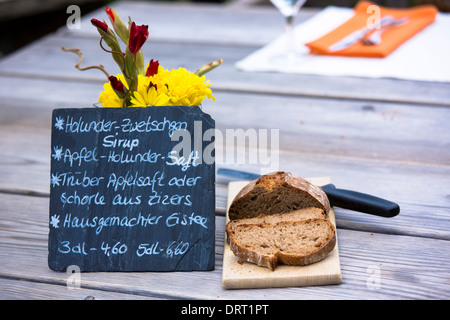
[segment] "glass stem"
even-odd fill
[[[286,18],[285,28],[286,38],[286,49],[287,51],[289,56],[291,56],[295,55],[295,41],[294,37],[293,26],[294,16],[289,16],[287,17]]]

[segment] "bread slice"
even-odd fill
[[[294,221],[280,221],[275,223],[241,224],[236,225],[232,228],[227,228],[228,236],[230,240],[230,249],[236,256],[242,259],[256,264],[274,270],[279,263],[290,265],[304,266],[321,260],[327,256],[333,249],[336,243],[336,237],[334,225],[327,219],[315,218],[313,219]]]
[[[298,177],[290,173],[280,171],[270,174],[264,175],[245,186],[237,195],[231,204],[228,213],[230,220],[256,217],[262,213],[269,215],[294,211],[300,209],[313,207],[322,209],[327,217],[330,207],[329,200],[321,188],[300,177]]]
[[[310,219],[316,219],[325,218],[324,210],[317,208],[304,208],[292,212],[269,215],[260,214],[258,217],[252,218],[248,218],[233,220],[227,223],[226,228],[227,233],[231,232],[236,226],[243,224],[262,224],[269,223],[274,224],[283,221],[298,221]]]

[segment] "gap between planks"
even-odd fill
[[[237,86],[231,86],[225,82],[222,86],[221,84],[212,84],[210,88],[215,91],[220,92],[239,94],[257,94],[263,96],[286,97],[293,97],[314,99],[328,101],[338,100],[344,102],[346,101],[351,102],[382,103],[404,105],[415,107],[423,107],[425,103],[424,101],[411,100],[402,100],[394,98],[387,98],[363,97],[344,95],[346,94],[341,95],[334,93],[327,95],[321,93],[307,92],[303,93],[299,92],[293,92],[278,90],[272,90],[266,87],[262,89],[258,89],[258,87],[252,87],[240,88]],[[103,81],[98,78],[91,78],[72,76],[62,76],[45,74],[27,73],[16,73],[5,71],[0,71],[0,77],[23,79],[34,79],[56,81],[67,81],[85,83],[103,84],[106,81]],[[450,102],[443,102],[431,101],[426,103],[427,107],[431,107],[446,108],[450,107]],[[355,81],[359,80],[363,81],[369,79],[353,77]]]

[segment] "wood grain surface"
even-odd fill
[[[105,80],[101,73],[93,71],[80,72],[73,67],[77,60],[75,55],[61,51],[60,46],[79,47],[84,53],[84,65],[103,63],[114,74],[111,58],[98,48],[98,36],[88,20],[93,17],[107,20],[106,14],[100,10],[84,15],[80,30],[61,29],[0,60],[0,265],[1,299],[146,299],[450,299],[448,266],[450,262],[450,131],[450,83],[436,83],[362,78],[239,72],[233,64],[283,33],[283,17],[272,7],[241,7],[179,3],[134,2],[124,1],[113,5],[123,17],[130,15],[140,24],[149,24],[150,38],[144,49],[145,56],[159,59],[167,68],[184,67],[194,70],[204,63],[224,56],[225,63],[208,75],[216,100],[204,102],[202,109],[213,117],[219,130],[235,129],[279,129],[279,168],[306,177],[328,176],[337,187],[373,194],[399,203],[401,211],[396,218],[387,219],[334,207],[336,220],[342,281],[339,285],[256,289],[226,290],[222,286],[225,217],[229,177],[216,176],[216,231],[215,270],[211,272],[141,273],[84,273],[80,275],[80,288],[68,289],[68,274],[50,271],[47,264],[51,113],[54,108],[93,106]],[[216,149],[222,153],[231,147],[250,151],[258,146],[226,141]],[[260,166],[247,163],[237,165],[223,162],[216,165],[259,173]],[[297,20],[297,24],[312,16],[318,10],[304,9]]]

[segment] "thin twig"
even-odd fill
[[[100,40],[100,46],[104,51],[112,54],[116,54],[120,56],[123,60],[123,64],[124,66],[122,72],[124,77],[128,79],[133,80],[133,78],[127,75],[126,70],[126,61],[124,56],[121,52],[109,50],[103,47],[102,43],[103,37]],[[127,101],[130,95],[130,91],[129,88],[126,92],[125,96],[122,100],[122,107],[127,107]]]
[[[82,60],[82,54],[83,54],[79,48],[66,48],[63,46],[62,45],[61,49],[66,52],[72,52],[78,55],[79,59],[78,63],[75,66],[78,70],[83,71],[91,69],[98,69],[100,70],[105,74],[107,78],[110,76],[106,70],[103,65],[95,65],[82,68],[81,66]]]
[[[112,54],[116,54],[120,56],[123,60],[123,70],[121,70],[125,78],[132,79],[132,77],[128,76],[126,72],[126,62],[125,57],[122,53],[117,51],[107,50],[102,44],[103,36],[100,40],[100,46],[104,51]]]

